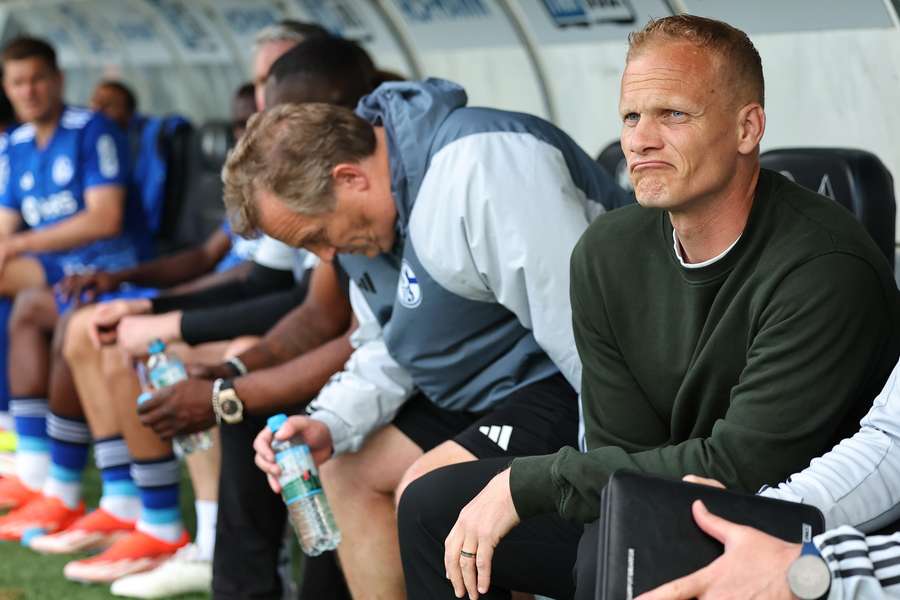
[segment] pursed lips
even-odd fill
[[[649,169],[658,168],[675,168],[672,164],[664,161],[654,160],[637,161],[630,165],[630,171],[633,172]]]

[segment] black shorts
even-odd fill
[[[453,440],[480,459],[537,455],[553,453],[564,446],[577,447],[578,423],[578,395],[562,375],[558,374],[519,389],[511,394],[491,410],[479,413],[450,411],[438,407],[421,394],[414,396],[400,409],[392,424],[425,452],[448,440]]]

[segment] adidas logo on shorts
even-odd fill
[[[501,426],[483,426],[479,427],[479,431],[493,441],[499,445],[504,451],[508,449],[509,442],[513,428],[507,425]]]

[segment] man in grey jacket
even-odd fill
[[[580,366],[574,344],[567,299],[569,254],[578,238],[596,214],[628,202],[628,198],[570,138],[549,123],[528,115],[466,106],[465,90],[450,82],[432,79],[421,83],[387,83],[362,100],[355,113],[321,104],[277,108],[253,120],[225,167],[226,201],[238,231],[258,229],[291,245],[305,247],[326,260],[338,260],[376,320],[370,331],[357,333],[357,349],[347,365],[310,405],[310,418],[294,417],[279,435],[303,434],[323,466],[322,479],[344,536],[339,553],[352,593],[359,597],[404,597],[393,504],[396,492],[418,476],[438,466],[481,458],[543,453],[577,443]],[[266,431],[256,439],[257,462],[270,476],[276,473]]]

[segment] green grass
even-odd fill
[[[80,556],[41,556],[12,542],[0,542],[0,600],[49,600],[54,599],[77,600],[88,600],[114,598],[109,592],[109,586],[86,585],[70,582],[63,577],[63,567],[69,561]],[[182,469],[181,504],[186,525],[193,535],[195,524],[192,489],[185,470]],[[85,478],[85,500],[88,507],[95,507],[99,500],[101,485],[98,471],[92,467],[87,470]],[[199,594],[178,596],[179,600],[203,599],[209,596]]]

